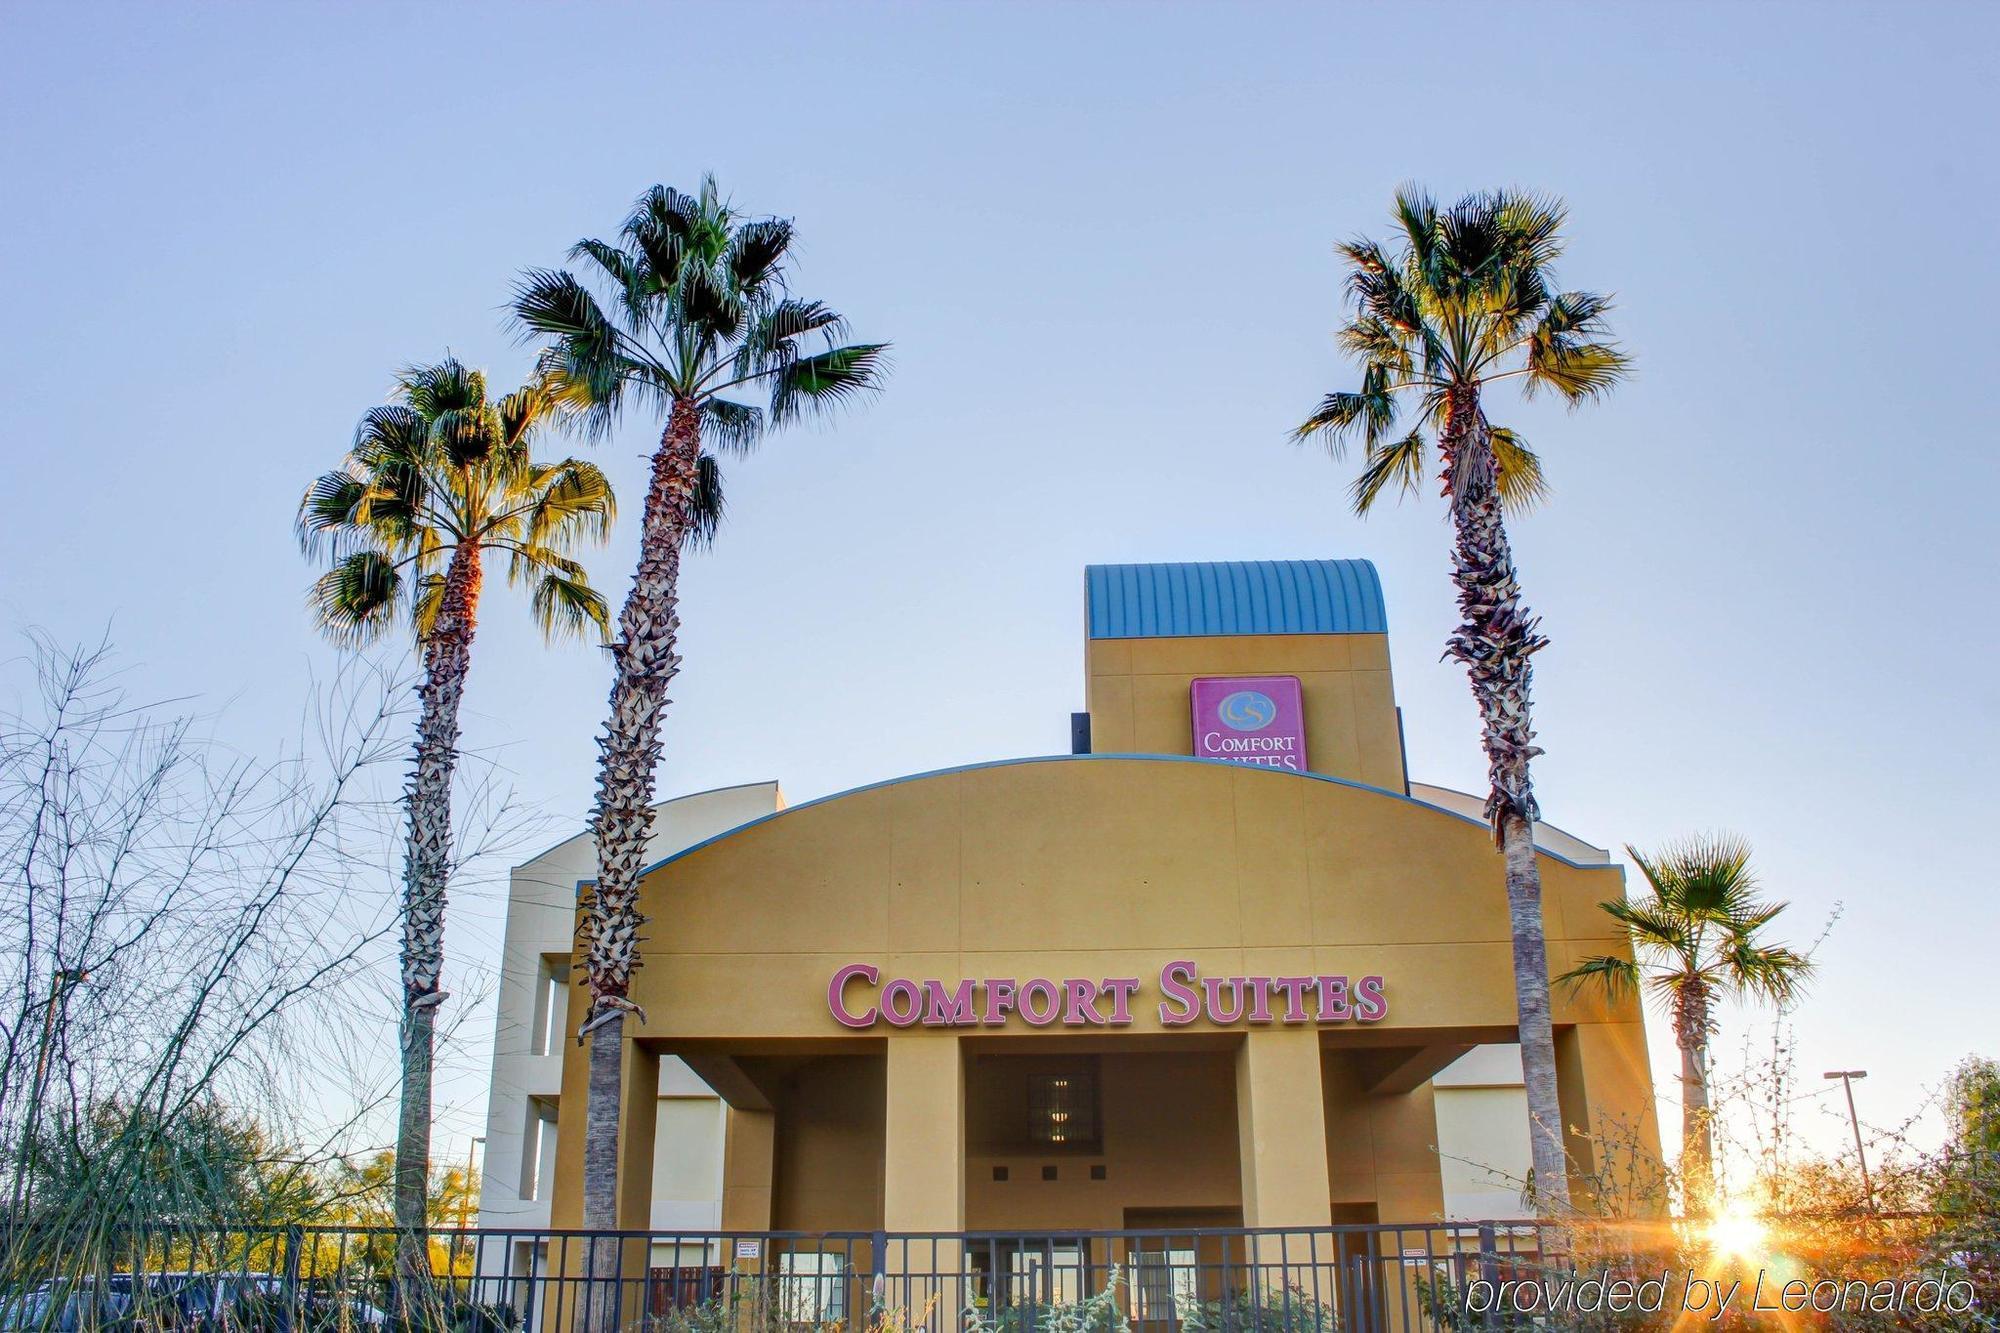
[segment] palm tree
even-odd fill
[[[571,552],[608,536],[616,511],[612,488],[595,464],[568,458],[552,464],[535,462],[530,447],[553,412],[553,390],[537,382],[491,402],[483,375],[448,357],[436,365],[411,367],[397,378],[396,402],[365,413],[344,464],[315,481],[301,501],[296,527],[305,552],[328,566],[312,587],[310,605],[321,630],[341,646],[365,646],[407,615],[423,665],[413,770],[406,793],[407,829],[402,910],[401,1100],[394,1187],[394,1218],[406,1237],[406,1293],[427,1274],[422,1243],[429,1164],[433,1038],[436,1006],[447,997],[439,988],[446,891],[451,869],[450,787],[457,754],[459,716],[488,554],[506,556],[509,583],[527,585],[531,612],[546,637],[606,635],[607,608]]]
[[[1405,186],[1395,197],[1395,252],[1365,238],[1342,245],[1355,314],[1336,335],[1341,348],[1361,363],[1359,390],[1330,393],[1295,433],[1295,439],[1322,438],[1337,459],[1357,431],[1365,444],[1364,463],[1349,493],[1354,510],[1364,516],[1388,490],[1416,493],[1425,478],[1433,445],[1454,534],[1452,565],[1462,623],[1447,641],[1446,655],[1466,665],[1481,718],[1490,788],[1484,811],[1504,857],[1521,1043],[1530,1117],[1534,1189],[1550,1212],[1569,1207],[1556,1079],[1547,962],[1533,830],[1538,811],[1529,776],[1534,747],[1530,716],[1530,658],[1547,643],[1521,599],[1503,515],[1533,504],[1546,492],[1540,460],[1517,434],[1488,424],[1483,398],[1487,388],[1516,380],[1525,395],[1550,389],[1574,406],[1603,394],[1622,378],[1629,361],[1605,336],[1606,297],[1556,288],[1550,266],[1561,253],[1565,208],[1557,201],[1512,191],[1475,194],[1444,210],[1420,190]]]
[[[616,1225],[616,1137],[621,1084],[620,1049],[639,937],[638,874],[643,863],[668,685],[677,672],[677,595],[682,547],[698,530],[705,492],[715,489],[716,465],[704,445],[740,453],[752,449],[766,430],[851,400],[880,384],[887,344],[845,343],[846,321],[826,304],[789,295],[786,281],[793,227],[787,219],[746,219],[721,198],[711,176],[694,196],[656,185],[638,200],[614,243],[586,238],[569,253],[590,283],[565,270],[529,270],[516,285],[513,310],[528,333],[548,338],[543,365],[586,433],[602,438],[630,403],[665,416],[645,505],[637,570],[611,647],[614,669],[593,820],[599,870],[586,906],[584,967],[590,1002],[577,1039],[590,1041],[583,1180],[583,1226],[607,1231]],[[740,399],[759,390],[768,396],[763,408]]]
[[[1609,900],[1601,906],[1631,934],[1632,955],[1588,957],[1560,979],[1573,988],[1592,983],[1617,998],[1649,991],[1668,1006],[1681,1059],[1683,1139],[1682,1172],[1690,1214],[1707,1203],[1714,1177],[1711,1112],[1707,1079],[1707,1047],[1716,1027],[1714,1009],[1725,997],[1747,997],[1785,1004],[1796,996],[1813,967],[1807,957],[1786,947],[1762,943],[1759,933],[1788,906],[1759,900],[1747,842],[1728,834],[1684,840],[1650,857],[1626,848],[1650,886],[1651,897],[1639,901]]]

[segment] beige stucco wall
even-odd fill
[[[653,931],[632,992],[649,1019],[626,1030],[656,1052],[745,1058],[861,1053],[883,1057],[882,1226],[962,1226],[968,1208],[990,1206],[960,1151],[968,1042],[993,1040],[995,1029],[847,1032],[827,1013],[826,981],[844,963],[872,962],[886,977],[1140,976],[1146,983],[1130,1029],[1032,1035],[1039,1042],[1207,1039],[1240,1047],[1233,1087],[1245,1221],[1285,1225],[1325,1220],[1332,1205],[1375,1206],[1385,1220],[1419,1220],[1442,1211],[1433,1101],[1428,1086],[1387,1097],[1339,1093],[1344,1075],[1382,1044],[1510,1040],[1514,1013],[1511,950],[1497,859],[1484,826],[1390,792],[1303,776],[1193,760],[1087,757],[1000,764],[910,779],[795,808],[674,859],[644,881],[642,910],[675,928]],[[1205,975],[1380,974],[1388,979],[1389,1015],[1375,1027],[1258,1032],[1161,1028],[1153,979],[1173,959],[1194,959]],[[1607,1108],[1650,1125],[1651,1094],[1638,1009],[1557,991],[1570,1119],[1580,1125]],[[1541,858],[1551,969],[1624,946],[1596,902],[1621,890],[1618,870]],[[779,1089],[774,1209],[788,1219],[808,1217],[804,1200],[842,1198],[856,1215],[873,1204],[824,1172],[875,1168],[855,1153],[785,1153],[785,1094]],[[573,1222],[578,1121],[563,1115],[555,1224]],[[565,1087],[580,1087],[584,1064],[573,1043],[565,1061]],[[819,1225],[871,1225],[864,1216],[831,1220]],[[1000,1039],[1030,1036],[1017,1018]]]
[[[564,991],[557,990],[552,1013],[542,993],[548,969],[565,967],[571,952],[578,883],[595,875],[595,848],[590,834],[580,833],[553,846],[511,870],[501,956],[494,1041],[488,1093],[479,1216],[482,1228],[530,1230],[549,1226],[556,1164],[554,1125],[544,1123],[538,1163],[526,1162],[537,1137],[533,1122],[559,1105],[565,1035],[573,1030]],[[649,1224],[664,1229],[714,1227],[720,1215],[722,1106],[711,1090],[675,1059],[661,1062],[658,1096],[674,1103],[659,1110],[660,1179]],[[656,804],[647,854],[655,860],[784,807],[778,784],[772,780],[689,794]]]
[[[1300,680],[1310,770],[1401,792],[1405,778],[1402,743],[1395,710],[1387,637],[1381,634],[1293,634],[1087,640],[1086,649],[1087,695],[1092,724],[1092,748],[1100,754],[1193,754],[1189,685],[1197,676],[1292,675]]]

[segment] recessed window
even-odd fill
[[[1083,1069],[1063,1073],[1031,1076],[1029,1082],[1029,1140],[1036,1145],[1082,1148],[1098,1141],[1097,1102],[1094,1078]]]
[[[558,1037],[565,1023],[570,969],[567,959],[556,956],[545,956],[538,966],[535,1002],[530,1035],[530,1053],[539,1056],[554,1055],[558,1046]]]
[[[1090,1179],[1094,1181],[1105,1181],[1108,1177],[1106,1164],[1093,1164],[1090,1169]]]
[[[992,1179],[996,1182],[1006,1182],[1009,1178],[1009,1168],[1005,1166],[994,1166],[992,1169]]]
[[[1041,1178],[1045,1181],[1054,1181],[1058,1180],[1058,1167],[1055,1165],[1044,1165],[1041,1170]]]
[[[532,1096],[527,1102],[523,1136],[519,1196],[523,1202],[537,1202],[542,1200],[553,1177],[556,1142],[556,1109],[553,1099]]]

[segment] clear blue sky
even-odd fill
[[[2000,1035],[1992,972],[2000,925],[1988,845],[1996,764],[1993,384],[2000,178],[1990,146],[2000,13],[1993,5],[921,6],[11,5],[0,19],[0,229],[7,519],[0,527],[0,617],[82,637],[109,625],[150,693],[198,695],[245,746],[289,732],[307,676],[331,659],[311,638],[288,523],[303,483],[332,462],[397,365],[451,349],[507,380],[528,364],[501,317],[512,275],[614,226],[637,191],[713,169],[741,207],[798,219],[802,287],[897,347],[894,381],[879,403],[731,466],[727,534],[686,573],[685,652],[661,779],[666,793],[776,775],[795,800],[938,765],[1066,749],[1068,712],[1081,706],[1081,566],[1115,560],[1368,556],[1383,572],[1414,774],[1475,789],[1483,772],[1462,675],[1436,659],[1452,617],[1444,528],[1431,501],[1359,523],[1342,503],[1347,472],[1284,438],[1318,394],[1350,377],[1333,353],[1337,239],[1382,228],[1393,187],[1412,178],[1443,194],[1508,183],[1561,193],[1574,207],[1567,281],[1615,292],[1637,379],[1583,414],[1495,405],[1546,453],[1556,499],[1515,530],[1527,590],[1555,643],[1538,662],[1539,784],[1551,819],[1601,844],[1728,826],[1749,836],[1796,939],[1846,904],[1798,1030],[1805,1071],[1866,1066],[1865,1113],[1892,1123],[1960,1056]],[[542,651],[498,588],[481,627],[467,742],[504,763],[525,795],[567,820],[587,808],[606,669],[588,650]],[[491,957],[499,911],[492,895],[460,897],[453,939],[462,957]],[[459,1056],[445,1143],[473,1131],[485,1026]],[[636,511],[647,430],[597,449]],[[621,598],[632,558],[632,523],[593,565]]]

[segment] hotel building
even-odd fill
[[[1057,1232],[1080,1229],[1290,1227],[1518,1216],[1528,1155],[1502,867],[1474,796],[1413,782],[1406,770],[1379,583],[1370,563],[1355,560],[1091,566],[1085,578],[1085,700],[1071,753],[913,774],[787,808],[774,782],[701,793],[660,804],[641,899],[651,925],[632,993],[647,1021],[626,1023],[620,1226],[676,1232]],[[578,1225],[585,1053],[571,1036],[582,1001],[569,960],[578,891],[593,871],[588,837],[580,835],[516,870],[510,899],[480,1222],[510,1230]],[[1590,1128],[1612,1120],[1657,1153],[1653,1095],[1639,1007],[1557,989],[1554,1010],[1562,1108],[1579,1186],[1596,1166]],[[1621,872],[1605,851],[1546,825],[1536,829],[1551,969],[1627,947],[1599,901],[1623,894]],[[717,1262],[708,1241],[661,1239],[649,1261],[659,1267]]]

